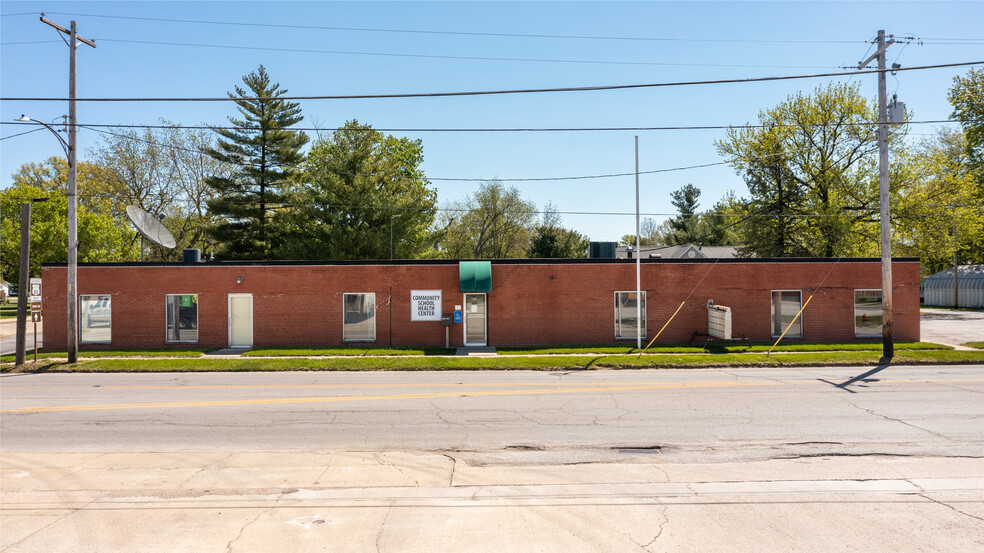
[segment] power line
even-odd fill
[[[398,53],[390,52],[374,52],[271,47],[156,41],[98,38],[99,42],[207,48],[296,53],[363,56],[457,60],[555,63],[611,65],[650,66],[711,67],[748,68],[818,69],[826,69],[832,66],[743,64],[664,62],[565,59],[551,58],[497,57],[454,55]]]
[[[45,130],[44,127],[38,127],[38,128],[31,130],[26,131],[11,135],[0,137],[0,140],[4,140],[32,133],[41,130]]]
[[[534,34],[456,31],[359,27],[327,26],[291,24],[240,22],[210,20],[183,19],[72,13],[64,12],[47,12],[55,15],[149,21],[214,25],[294,29],[364,32],[464,36],[519,38],[577,39],[596,40],[676,42],[733,43],[778,44],[856,44],[863,41],[853,40],[808,40],[730,39],[618,36],[590,35]]]
[[[875,69],[843,72],[835,72],[794,75],[694,81],[682,81],[659,83],[544,88],[536,89],[519,89],[418,93],[373,94],[361,95],[325,95],[261,97],[158,97],[141,98],[131,97],[107,98],[76,98],[81,102],[201,102],[274,101],[378,99],[455,97],[571,92],[605,91],[721,84],[733,84],[795,80],[848,76],[889,72],[910,71],[982,65],[984,61],[972,61],[879,70]],[[2,97],[0,101],[68,101],[65,97]]]
[[[753,129],[771,127],[776,128],[797,126],[792,124],[783,125],[779,124],[768,125],[760,124],[740,124],[736,125],[693,125],[638,127],[518,127],[483,128],[366,128],[363,132],[424,133],[437,132],[460,133],[538,132],[627,132],[652,131]],[[262,130],[235,126],[221,125],[147,124],[111,124],[81,123],[79,125],[91,128],[148,129],[217,130]],[[908,125],[977,123],[981,120],[945,119],[918,120],[892,124],[896,126]],[[289,130],[315,132],[324,132],[354,130],[343,127],[290,127]],[[0,125],[30,125],[33,124],[14,121],[0,121]],[[876,122],[857,123],[861,125],[875,126],[880,123]],[[818,128],[837,125],[816,124]]]
[[[632,173],[622,173],[576,176],[525,178],[463,178],[441,177],[424,177],[430,181],[453,182],[486,182],[492,180],[500,182],[536,182],[582,180],[623,177],[636,174]],[[161,144],[140,138],[93,128],[85,125],[80,125],[81,128],[100,133],[160,146],[167,148],[199,154],[201,151],[165,144]],[[681,171],[728,164],[730,162],[724,161],[688,166],[662,169],[640,172],[640,174],[654,174]],[[328,171],[333,174],[362,177],[386,177],[392,175],[380,174],[366,174],[336,171]],[[253,167],[253,165],[245,164],[234,164],[245,167]]]

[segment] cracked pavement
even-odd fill
[[[0,377],[0,551],[104,552],[157,551],[564,551],[970,551],[984,548],[984,367],[888,367],[871,374],[871,367],[736,370],[532,372],[23,375]]]

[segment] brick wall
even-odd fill
[[[83,265],[78,270],[79,294],[111,294],[112,300],[112,348],[169,347],[165,342],[165,294],[198,293],[199,347],[228,346],[228,293],[252,293],[254,345],[342,345],[342,293],[375,293],[377,345],[445,345],[445,331],[439,322],[410,322],[410,290],[443,290],[443,312],[450,314],[456,305],[465,304],[459,288],[457,263],[283,265],[283,264],[205,264]],[[685,298],[690,298],[659,339],[659,343],[679,343],[707,330],[706,300],[732,308],[734,335],[760,341],[771,338],[771,290],[801,290],[804,303],[826,276],[826,280],[803,313],[804,341],[849,341],[854,339],[853,290],[880,288],[880,266],[877,260],[779,262],[766,260],[723,261],[719,263],[645,260],[642,266],[642,287],[647,293],[648,337],[652,338]],[[631,261],[572,263],[493,262],[493,288],[487,299],[489,345],[595,344],[614,343],[614,292],[635,290],[635,264]],[[919,340],[919,262],[906,260],[893,262],[894,296],[894,336],[897,341]],[[66,349],[65,266],[46,266],[43,271],[44,285],[45,348],[51,350]],[[452,347],[463,344],[463,325],[455,324],[450,333]],[[82,345],[85,349],[108,346]]]

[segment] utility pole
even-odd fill
[[[877,58],[878,68],[879,118],[877,139],[879,148],[879,200],[880,206],[882,287],[883,329],[883,359],[890,360],[894,357],[894,346],[892,332],[892,290],[889,185],[888,132],[886,69],[886,59],[885,52],[887,48],[896,42],[892,36],[886,43],[885,30],[879,30],[877,37],[877,52],[859,64],[858,69],[866,67],[873,59]]]
[[[637,332],[637,349],[641,350],[642,346],[642,316],[641,275],[641,253],[640,226],[639,174],[639,155],[638,136],[635,136],[635,193],[636,213],[635,217],[636,239],[636,292],[637,316],[636,320]]]
[[[21,204],[21,235],[17,314],[16,327],[15,365],[24,365],[26,358],[26,326],[29,286],[30,242],[31,208],[31,203],[27,202]]]
[[[953,238],[954,242],[953,255],[953,282],[954,286],[953,295],[954,309],[959,308],[958,297],[958,259],[957,236],[957,226],[956,219],[954,216],[953,231]]]
[[[71,21],[69,30],[48,20],[42,14],[40,21],[69,36],[68,44],[70,52],[69,74],[68,157],[67,210],[68,226],[67,295],[67,355],[69,363],[76,363],[78,355],[78,328],[79,320],[77,312],[78,303],[77,276],[78,243],[77,236],[77,124],[76,101],[76,57],[77,45],[81,42],[95,48],[96,44],[90,40],[78,36],[76,20]]]

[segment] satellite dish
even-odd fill
[[[168,230],[157,217],[146,211],[134,205],[127,205],[126,212],[130,220],[141,235],[148,240],[166,248],[174,248],[176,245],[176,241]]]

